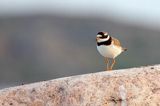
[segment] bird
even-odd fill
[[[109,32],[100,31],[102,32],[98,32],[96,37],[97,49],[100,54],[105,58],[105,62],[107,65],[107,66],[106,70],[108,71],[112,70],[114,65],[115,65],[116,61],[115,58],[123,52],[128,50],[127,49],[127,48],[122,47],[120,42],[119,40],[115,38],[110,36],[108,33]],[[111,58],[112,62],[110,66],[109,65],[109,61]]]

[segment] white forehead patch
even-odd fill
[[[97,37],[101,37],[103,36],[98,34]]]
[[[105,34],[104,32],[104,35],[108,35],[107,31]]]

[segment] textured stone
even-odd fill
[[[47,81],[14,87],[9,88],[0,90],[0,106],[159,106],[160,104],[160,64],[155,66],[151,66],[136,68],[118,70],[110,71],[106,71],[97,73],[93,73],[84,75],[75,76],[63,78]]]

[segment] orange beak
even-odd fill
[[[96,41],[97,41],[101,38],[96,37]]]

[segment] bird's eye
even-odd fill
[[[106,36],[102,36],[99,38],[107,38],[109,36],[107,35]]]

